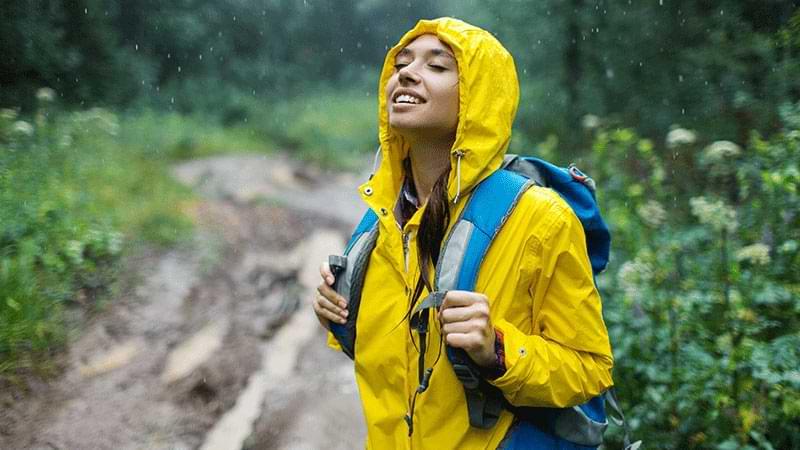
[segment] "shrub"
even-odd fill
[[[176,211],[175,205],[188,197],[188,191],[169,178],[166,159],[154,159],[141,147],[127,146],[118,139],[121,126],[115,114],[99,108],[70,113],[60,112],[50,103],[53,96],[43,91],[34,118],[22,118],[13,110],[0,110],[0,271],[0,376],[9,376],[21,370],[46,368],[49,354],[62,348],[67,330],[63,313],[66,308],[79,303],[89,306],[110,292],[124,249],[139,238],[169,246],[191,230],[191,223]],[[168,226],[172,233],[162,231]]]
[[[608,272],[599,278],[616,360],[615,378],[636,434],[646,440],[647,448],[800,448],[800,318],[800,262],[797,231],[800,227],[800,171],[800,104],[784,108],[784,131],[766,139],[754,133],[747,148],[724,141],[705,143],[690,139],[675,139],[677,132],[663,145],[639,138],[633,130],[600,128],[596,132],[590,168],[600,187],[599,198],[613,231],[613,259]]]

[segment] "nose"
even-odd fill
[[[401,84],[409,83],[411,84],[415,84],[419,82],[419,76],[415,70],[411,69],[412,65],[410,64],[401,68],[398,72],[398,78]]]

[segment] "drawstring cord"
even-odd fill
[[[425,357],[428,344],[428,320],[429,310],[426,309],[420,313],[420,321],[417,330],[419,334],[420,342],[418,362],[419,380],[419,385],[414,392],[410,402],[408,413],[404,417],[408,427],[408,436],[412,436],[414,430],[413,417],[418,395],[424,392],[428,389],[431,377],[435,367],[439,361],[442,355],[443,334],[440,329],[439,338],[438,353],[432,365],[428,368],[424,370]]]
[[[460,197],[461,189],[461,160],[465,155],[465,151],[458,149],[454,153],[457,159],[456,166],[456,194],[453,200],[453,204],[457,204]]]
[[[374,176],[378,168],[380,154],[381,152],[381,148],[379,145],[375,153],[372,171],[369,177],[370,181]]]

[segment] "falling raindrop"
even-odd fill
[[[171,97],[171,104],[174,104],[175,100],[174,97]]]
[[[171,53],[168,53],[167,55],[167,59],[171,59]]]
[[[198,55],[199,60],[202,60],[203,59],[203,55],[201,54]]]
[[[135,44],[135,49],[137,52],[139,48],[138,44]]]
[[[181,70],[181,66],[178,66],[177,68],[177,72],[180,73],[182,69]]]
[[[343,53],[344,49],[342,48],[340,48],[340,53]]]
[[[84,12],[86,16],[88,13],[88,8],[84,8]]]

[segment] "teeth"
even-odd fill
[[[399,95],[395,100],[395,103],[404,103],[417,104],[422,103],[420,99],[411,95],[405,94],[401,94],[403,95]]]

